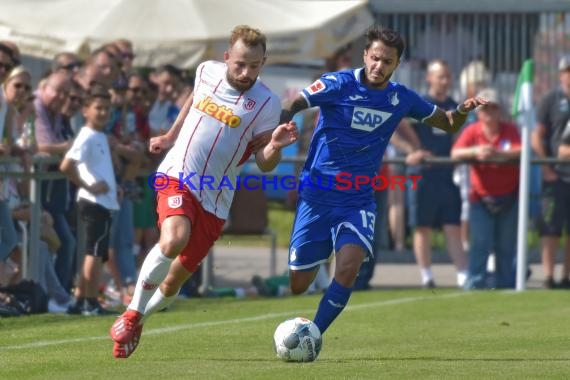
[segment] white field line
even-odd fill
[[[183,330],[233,324],[244,323],[265,320],[280,317],[290,317],[299,314],[314,312],[314,308],[310,310],[302,310],[274,313],[269,313],[251,317],[240,318],[217,321],[192,323],[166,327],[150,329],[144,331],[145,336],[177,332]],[[472,292],[459,292],[436,296],[407,297],[355,305],[346,307],[345,312],[380,307],[410,303],[421,301],[430,301],[443,299],[460,297],[468,294],[472,294]],[[0,351],[17,350],[21,349],[36,348],[58,345],[110,339],[108,335],[103,336],[88,337],[54,340],[50,340],[14,345],[0,347]]]

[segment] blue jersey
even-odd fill
[[[434,113],[436,108],[433,104],[423,99],[415,92],[397,83],[389,82],[386,88],[378,90],[368,88],[362,82],[363,68],[325,74],[302,92],[310,107],[319,106],[321,112],[310,146],[307,159],[299,179],[299,191],[302,198],[313,202],[336,206],[364,206],[373,201],[373,188],[371,184],[361,184],[357,187],[354,183],[356,177],[373,178],[376,174],[388,143],[395,129],[403,117],[410,117],[423,121]],[[349,186],[348,181],[353,181]]]

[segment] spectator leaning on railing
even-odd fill
[[[0,105],[0,114],[6,112],[6,117],[0,116],[3,131],[0,135],[3,136],[3,145],[6,149],[5,156],[20,157],[20,162],[13,162],[0,165],[3,170],[10,172],[30,171],[31,156],[36,150],[36,145],[33,136],[33,131],[25,121],[25,110],[30,94],[30,75],[24,67],[20,65],[13,68],[7,75],[2,84],[0,91],[3,95]],[[20,265],[17,246],[18,238],[14,223],[11,219],[10,212],[19,202],[13,202],[13,194],[17,192],[22,184],[16,178],[6,177],[1,180],[0,189],[0,216],[2,220],[0,224],[0,260],[10,259],[15,265],[7,265],[15,268]]]
[[[2,274],[6,268],[14,267],[6,263],[6,261],[12,253],[18,244],[17,233],[12,222],[5,194],[6,185],[4,180],[0,180],[0,279],[0,283],[2,280]],[[0,158],[7,158],[11,156],[13,114],[4,95],[3,89],[0,89]],[[3,84],[13,66],[13,61],[10,49],[4,45],[0,43],[0,83]],[[5,165],[0,165],[0,170],[6,170]]]
[[[11,155],[20,157],[22,162],[14,166],[19,170],[29,171],[31,163],[31,157],[37,150],[34,131],[27,119],[27,108],[29,104],[31,93],[31,78],[30,74],[25,67],[19,65],[12,69],[4,81],[2,88],[6,102],[11,112],[11,122],[6,127],[6,136],[11,142]]]
[[[51,74],[41,82],[34,102],[35,112],[35,131],[39,152],[45,153],[56,156],[61,156],[68,150],[72,142],[65,137],[64,130],[62,109],[67,98],[70,87],[70,79],[66,73],[56,72]],[[42,206],[52,215],[54,222],[54,227],[62,243],[55,262],[56,272],[61,283],[67,290],[71,289],[75,271],[73,266],[75,255],[76,240],[66,216],[71,200],[69,183],[65,178],[52,180],[42,181]],[[55,171],[58,167],[52,167],[47,170]]]
[[[517,195],[519,180],[519,170],[517,164],[506,164],[478,163],[470,166],[471,189],[469,194],[470,204],[469,218],[470,228],[470,247],[468,257],[468,278],[465,285],[465,289],[477,289],[489,287],[505,288],[514,287],[513,267],[514,268],[518,202]],[[482,161],[490,159],[510,159],[520,156],[520,136],[516,126],[501,120],[502,110],[495,91],[487,88],[478,95],[489,100],[489,104],[480,106],[477,112],[478,121],[465,127],[452,149],[452,158]],[[496,283],[489,283],[487,276],[487,262],[490,252],[494,252],[496,257]]]
[[[570,231],[570,165],[542,165],[542,193],[540,229],[541,237],[543,271],[545,276],[544,288],[555,288],[554,273],[555,258],[563,228],[568,235]],[[570,138],[570,55],[560,58],[559,65],[559,75],[560,85],[547,94],[541,101],[537,111],[537,124],[532,135],[532,146],[535,153],[538,157],[553,157],[568,158],[568,145]],[[570,239],[566,239],[563,270],[560,286],[564,288],[570,288]]]
[[[431,268],[432,244],[432,228],[442,228],[445,236],[447,250],[457,270],[457,285],[461,288],[464,284],[467,276],[466,272],[467,260],[462,244],[460,226],[461,201],[459,189],[453,182],[453,166],[409,166],[408,174],[420,174],[417,191],[408,191],[409,207],[409,222],[414,231],[413,243],[415,256],[420,269],[423,286],[429,288],[436,287]],[[428,91],[424,98],[441,108],[447,110],[454,110],[458,104],[449,96],[452,75],[447,62],[438,59],[428,63],[426,80],[429,86]],[[453,136],[423,123],[416,123],[414,129],[421,144],[421,149],[408,155],[408,163],[416,156],[423,157],[431,155],[449,157],[453,141]]]
[[[489,87],[491,79],[491,75],[483,62],[479,59],[475,59],[466,65],[462,70],[459,78],[461,93],[466,97],[474,96],[483,89]],[[465,252],[469,251],[469,192],[470,188],[469,177],[469,166],[465,164],[455,166],[453,179],[455,184],[459,187],[461,199],[461,213],[460,217],[461,223],[461,233],[462,245]],[[476,121],[476,113],[470,113],[467,118],[466,123],[469,124]]]

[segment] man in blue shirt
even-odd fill
[[[289,260],[291,290],[295,294],[302,294],[313,280],[320,264],[328,261],[332,251],[337,252],[334,278],[319,305],[314,321],[323,334],[347,304],[356,277],[362,262],[373,254],[372,244],[376,211],[373,193],[374,187],[383,186],[374,178],[391,135],[402,118],[411,117],[447,132],[456,132],[463,124],[469,111],[487,102],[480,98],[467,99],[454,110],[446,112],[423,99],[416,92],[389,80],[400,61],[405,46],[401,36],[393,30],[376,26],[368,29],[363,57],[365,67],[326,74],[302,91],[283,112],[282,119],[289,121],[297,111],[319,105],[321,113],[310,146],[307,159],[299,179],[299,200],[291,238]]]
[[[408,191],[409,206],[409,224],[414,230],[414,251],[421,274],[423,286],[427,288],[435,287],[431,264],[432,229],[442,227],[445,237],[447,250],[457,269],[457,285],[462,288],[467,277],[467,258],[462,246],[460,226],[461,202],[460,191],[453,181],[453,166],[445,165],[435,165],[431,166],[408,166],[408,174],[422,175],[418,182],[417,191]],[[444,110],[456,110],[457,104],[449,95],[451,84],[451,73],[447,63],[440,59],[431,61],[428,65],[426,80],[428,84],[428,92],[423,98]],[[442,157],[449,157],[453,141],[453,136],[441,130],[422,123],[417,123],[413,127],[421,145],[417,152]]]

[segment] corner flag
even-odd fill
[[[512,115],[520,128],[521,134],[521,147],[520,168],[519,191],[519,200],[517,242],[517,258],[516,287],[517,291],[525,290],[526,284],[527,260],[527,228],[529,213],[529,205],[530,199],[529,195],[530,173],[530,132],[535,124],[535,116],[533,102],[533,86],[534,66],[533,61],[529,59],[524,62],[518,78],[516,90],[512,108]]]
[[[530,59],[524,62],[518,77],[515,95],[512,107],[511,113],[519,126],[524,127],[529,126],[531,129],[534,125],[533,87],[534,67],[533,61]]]

